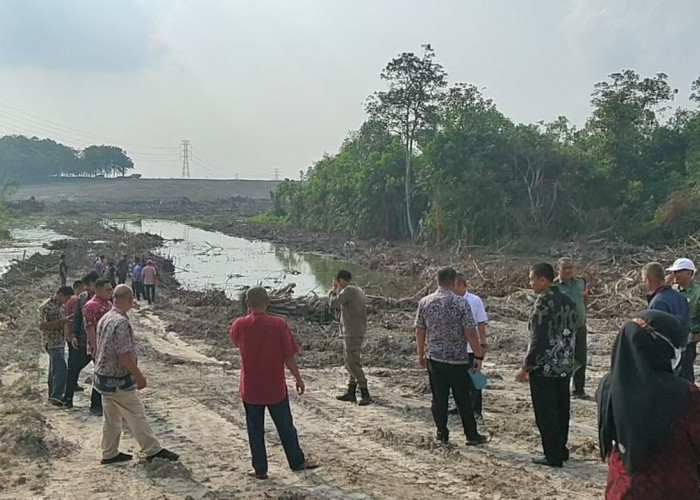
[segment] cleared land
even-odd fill
[[[77,202],[92,201],[123,201],[127,196],[129,201],[171,201],[185,199],[192,201],[210,201],[235,197],[243,197],[259,200],[269,200],[270,192],[278,185],[280,181],[264,180],[213,180],[191,179],[146,179],[119,178],[115,179],[81,179],[61,180],[54,183],[22,186],[11,198],[16,199],[27,199],[33,197],[38,201],[49,203],[65,200]]]

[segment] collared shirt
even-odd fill
[[[299,349],[286,321],[282,318],[262,313],[252,313],[233,321],[230,330],[230,342],[240,350],[241,365],[240,380],[240,396],[245,403],[257,405],[271,405],[281,402],[287,395],[287,391],[285,375],[285,361],[295,355]]]
[[[464,296],[465,299],[471,310],[477,324],[477,325],[488,322],[488,318],[482,299],[478,295],[471,293],[467,291]],[[468,346],[468,353],[473,353],[473,349],[470,343]]]
[[[142,281],[142,266],[139,264],[137,264],[133,266],[132,271],[132,278],[136,281]]]
[[[84,306],[82,312],[84,327],[87,332],[87,328],[97,328],[97,325],[101,318],[112,309],[112,302],[108,300],[103,300],[96,296],[93,296]]]
[[[560,291],[560,292],[572,299],[576,305],[576,307],[578,318],[576,327],[579,328],[586,326],[587,312],[585,298],[590,294],[587,282],[584,278],[574,278],[568,282],[564,282],[558,277],[554,280],[554,284]]]
[[[99,321],[97,325],[97,342],[95,358],[95,367],[94,371],[97,377],[96,388],[100,393],[113,393],[116,389],[129,390],[135,388],[130,373],[119,361],[119,356],[130,353],[134,356],[134,362],[137,362],[136,345],[132,326],[126,313],[116,308],[111,308]]]
[[[571,375],[574,369],[575,330],[577,323],[576,305],[572,299],[565,295],[556,287],[552,287],[537,296],[529,320],[530,340],[527,353],[523,365],[523,369],[541,375],[551,377],[565,377]]]
[[[143,269],[141,274],[144,285],[155,285],[156,281],[157,271],[155,267],[150,265],[146,265]]]
[[[345,337],[364,337],[367,325],[366,300],[364,292],[358,287],[354,285],[348,285],[338,293],[331,292],[329,298],[329,303],[332,308],[340,308],[341,312],[341,323]]]
[[[64,318],[64,311],[60,304],[56,301],[55,296],[43,302],[39,309],[39,320],[40,324],[56,321]],[[63,326],[49,330],[42,330],[44,347],[48,349],[65,346],[65,336]]]
[[[687,288],[673,287],[686,296],[690,310],[691,334],[696,334],[700,333],[700,287],[693,281]]]
[[[691,333],[690,308],[688,298],[680,292],[667,285],[663,285],[647,296],[649,302],[648,309],[655,310],[660,310],[666,312],[675,316],[683,326],[686,332]]]
[[[74,312],[72,336],[77,339],[81,346],[85,347],[86,343],[86,332],[84,327],[83,314],[84,305],[94,296],[86,290],[79,295],[76,307]]]
[[[436,292],[425,297],[419,302],[414,326],[418,329],[426,330],[426,338],[425,357],[434,361],[452,364],[469,364],[468,351],[468,343],[465,336],[465,329],[476,328],[476,322],[469,306],[464,298],[440,287]]]

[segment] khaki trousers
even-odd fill
[[[358,336],[344,337],[344,351],[346,366],[349,373],[349,384],[356,384],[361,388],[367,388],[367,380],[364,373],[361,362],[361,349],[364,339],[363,337]]]
[[[117,389],[113,395],[102,395],[103,415],[102,459],[109,459],[118,455],[120,439],[122,431],[122,420],[126,421],[127,426],[139,445],[142,451],[147,456],[151,456],[161,451],[162,447],[153,432],[146,418],[145,409],[135,390],[123,390]]]

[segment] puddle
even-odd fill
[[[367,293],[397,297],[401,296],[402,287],[398,281],[350,263],[312,254],[295,253],[287,247],[260,241],[255,241],[197,228],[176,221],[147,219],[140,222],[110,221],[110,225],[131,232],[147,232],[161,236],[166,240],[161,253],[172,258],[176,268],[175,275],[184,288],[194,289],[215,288],[225,290],[230,297],[236,295],[242,287],[258,284],[275,288],[291,282],[296,283],[296,295],[304,295],[313,292],[323,296],[328,292],[336,272],[342,268],[350,271],[359,285],[367,288]]]
[[[51,251],[42,247],[43,244],[63,239],[68,239],[67,236],[59,234],[52,230],[39,227],[27,228],[11,229],[10,234],[12,239],[2,243],[9,246],[0,249],[0,275],[4,274],[11,265],[13,260],[23,260],[36,253],[47,254]]]

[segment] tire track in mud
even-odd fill
[[[426,402],[419,399],[402,397],[400,388],[385,386],[381,376],[372,380],[378,404],[373,407],[359,408],[335,401],[331,394],[333,383],[340,376],[341,370],[304,370],[310,392],[300,398],[293,397],[293,411],[304,449],[322,461],[325,467],[312,476],[312,482],[336,489],[329,498],[349,498],[361,493],[355,490],[354,484],[363,483],[363,492],[370,488],[377,497],[438,498],[457,495],[463,498],[488,496],[490,491],[503,498],[517,498],[523,493],[513,485],[513,479],[525,473],[526,488],[532,490],[532,481],[557,485],[556,492],[575,494],[580,498],[590,488],[591,499],[598,496],[597,478],[603,467],[590,468],[590,464],[577,464],[555,474],[525,464],[531,455],[530,445],[523,448],[510,446],[496,438],[486,449],[463,451],[459,448],[444,449],[435,445],[432,439],[432,424]],[[244,415],[237,393],[238,373],[226,373],[220,368],[199,366],[200,381],[185,384],[180,388],[192,401],[196,401],[231,425],[227,432],[238,435],[235,448],[239,455],[236,482],[248,466],[248,453]],[[286,473],[285,463],[276,434],[268,432],[269,449],[272,453],[271,470],[281,483],[274,485],[286,488],[294,485],[295,475]],[[208,478],[217,489],[225,487],[219,479]],[[169,378],[176,374],[166,364],[155,371],[170,371]],[[321,492],[312,489],[311,498],[325,498]],[[333,481],[348,485],[345,490],[330,485]],[[212,445],[216,447],[220,440],[219,435],[212,437]],[[551,495],[553,490],[531,492]],[[591,473],[597,480],[588,481]]]

